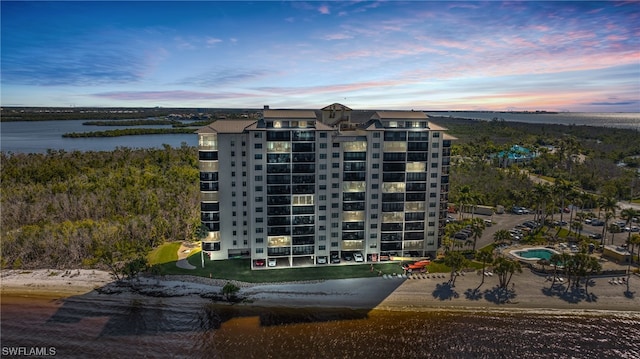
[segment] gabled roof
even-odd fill
[[[352,111],[352,109],[346,106],[339,103],[333,103],[333,104],[326,106],[320,110],[325,111],[334,110],[338,111],[339,110]]]
[[[195,132],[200,133],[243,133],[247,128],[257,122],[256,120],[217,120],[206,126],[202,127]]]

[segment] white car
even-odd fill
[[[276,267],[277,265],[277,260],[273,258],[269,259],[268,260],[268,267]]]
[[[319,256],[317,259],[317,264],[326,264],[327,262],[327,257],[325,256]]]
[[[354,253],[353,257],[354,257],[355,262],[364,262],[364,259],[362,254],[360,253]]]

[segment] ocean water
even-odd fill
[[[508,313],[478,310],[469,312],[441,311],[424,312],[306,308],[293,309],[216,305],[195,297],[161,298],[104,295],[98,298],[91,296],[80,296],[62,300],[38,298],[3,297],[1,322],[3,351],[16,347],[53,349],[59,358],[362,358],[640,358],[640,313],[602,312],[588,314]]]
[[[495,118],[513,122],[520,122],[540,124],[582,125],[606,127],[618,128],[635,130],[640,131],[640,113],[577,113],[571,112],[549,113],[529,113],[507,112],[478,112],[456,111],[448,112],[427,112],[427,115],[460,118],[487,120],[491,120]]]

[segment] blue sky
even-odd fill
[[[640,112],[640,2],[498,2],[344,1],[242,2],[59,2],[1,1],[1,102],[2,106],[207,107],[258,108],[264,106],[293,108],[320,108],[335,101],[359,109],[474,110],[549,110],[599,112]]]

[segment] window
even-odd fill
[[[378,132],[374,132],[373,134],[373,138],[380,138],[380,133]]]
[[[319,176],[319,180],[325,180],[327,179],[326,175],[322,174],[320,175]]]
[[[255,252],[257,253],[255,254],[259,254],[263,253],[263,248],[256,248]]]
[[[339,168],[340,166],[340,164],[338,163],[332,163],[332,168]]]
[[[231,166],[234,167],[235,167],[235,161],[231,161]]]
[[[262,158],[262,154],[255,154],[254,157],[254,159],[259,160],[263,159]]]
[[[263,169],[262,166],[263,165],[255,165],[254,168],[254,170],[258,171]]]
[[[373,153],[372,156],[372,158],[376,159],[380,158],[380,154],[378,153]]]
[[[333,179],[338,179],[340,178],[339,173],[333,173],[332,176]]]
[[[262,143],[255,143],[254,145],[254,149],[262,149]]]
[[[318,148],[325,149],[327,148],[327,144],[325,143],[320,143],[319,146],[320,147]]]
[[[254,138],[262,138],[262,133],[260,132],[255,132],[254,134]]]
[[[265,228],[260,227],[257,227],[255,230],[256,233],[263,233],[264,229]]]
[[[235,151],[231,151],[231,156],[235,156]],[[233,144],[232,145],[233,147]]]
[[[263,181],[263,176],[255,176],[255,181],[258,182]]]
[[[265,240],[261,237],[256,237],[255,242],[258,243],[263,243],[264,241]]]
[[[327,157],[328,156],[324,153],[320,153],[319,155],[319,159],[326,159]]]
[[[373,165],[372,163],[372,167],[373,169],[377,169],[379,168],[379,164],[378,163],[374,163]]]
[[[260,197],[255,197],[255,202],[263,202],[263,197],[259,196]]]
[[[379,149],[380,147],[380,143],[373,143],[373,148],[375,149]]]
[[[262,213],[263,211],[263,207],[258,207],[255,209],[256,213]]]
[[[255,220],[256,223],[263,223],[263,217],[257,217]]]
[[[320,132],[319,137],[321,138],[325,138],[327,137],[327,133],[325,132]]]
[[[440,137],[440,133],[438,132],[433,132],[433,136],[431,137],[435,138],[439,138]]]
[[[333,158],[339,158],[340,156],[341,155],[337,152],[333,152],[332,155]]]

